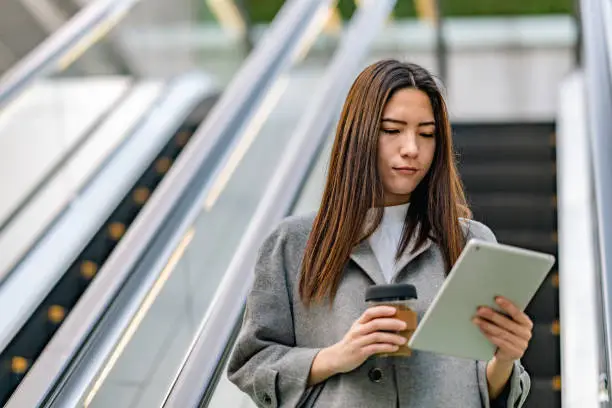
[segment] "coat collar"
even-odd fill
[[[367,239],[365,239],[358,244],[353,250],[350,257],[364,272],[376,284],[388,284],[381,269],[378,261]],[[400,271],[413,260],[428,249],[429,249],[432,244],[431,239],[427,238],[425,242],[417,251],[413,252],[406,251],[399,261],[401,266]]]
[[[385,284],[386,282],[385,278],[378,261],[367,239],[365,239],[358,244],[353,250],[350,257],[370,278],[375,284]]]

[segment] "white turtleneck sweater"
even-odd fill
[[[387,282],[391,282],[395,275],[405,264],[404,258],[409,254],[410,244],[397,263],[395,257],[402,234],[404,225],[405,217],[409,207],[409,203],[400,205],[384,207],[384,214],[380,225],[369,238],[369,243],[378,261]]]

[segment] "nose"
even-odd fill
[[[410,158],[414,158],[418,156],[418,147],[416,135],[412,134],[412,132],[408,132],[401,138],[400,153],[401,156]]]

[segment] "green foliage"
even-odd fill
[[[574,0],[440,0],[445,16],[497,16],[520,15],[559,14],[572,13]],[[283,0],[244,0],[254,22],[267,22],[271,20],[282,5]],[[394,12],[395,18],[416,17],[414,0],[398,0]],[[350,18],[355,8],[355,0],[339,0],[338,6],[344,18]]]

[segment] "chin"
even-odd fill
[[[417,186],[403,186],[389,189],[389,190],[393,195],[398,196],[405,196],[409,195],[413,193],[416,187]]]

